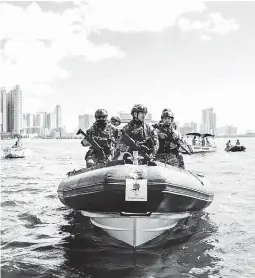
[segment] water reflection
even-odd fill
[[[173,231],[168,231],[142,248],[136,250],[112,238],[99,228],[92,226],[87,218],[83,216],[78,212],[71,212],[65,216],[68,221],[68,225],[61,226],[61,231],[68,234],[63,240],[64,254],[65,259],[62,268],[65,273],[68,277],[91,277],[95,278],[100,277],[158,277],[209,277],[210,274],[216,274],[219,272],[218,265],[219,260],[210,254],[210,251],[214,249],[214,244],[211,239],[213,234],[217,231],[217,227],[211,222],[207,214],[201,214],[190,217],[187,221],[183,222]]]

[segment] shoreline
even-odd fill
[[[80,140],[84,138],[80,137],[70,137],[54,138],[32,137],[23,137],[22,140],[53,140],[51,139],[58,140],[62,140],[73,139]],[[238,135],[217,135],[213,138],[255,138],[255,134],[251,134],[247,135],[248,134],[242,134]],[[12,138],[8,137],[6,138],[1,138],[1,141],[12,140],[16,140],[16,138]]]
[[[242,135],[227,135],[215,136],[215,138],[254,138],[255,136],[255,134],[250,135],[246,135],[240,134]]]

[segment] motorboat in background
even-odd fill
[[[197,153],[211,152],[215,152],[217,149],[215,142],[214,135],[207,133],[203,134],[197,133],[187,133],[185,138],[184,141],[186,144],[186,145],[192,154]],[[188,153],[183,150],[180,151],[184,154]]]
[[[24,158],[26,155],[26,149],[28,148],[24,147],[8,147],[4,149],[4,154],[5,158]]]

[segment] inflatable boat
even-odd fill
[[[228,152],[237,152],[246,151],[246,147],[239,145],[235,145],[237,146],[233,146],[229,148],[224,149]]]
[[[62,203],[68,207],[81,211],[84,216],[89,217],[92,223],[106,232],[113,237],[135,247],[142,245],[158,236],[167,230],[176,226],[178,222],[190,216],[193,212],[202,210],[211,204],[214,196],[213,192],[209,190],[210,184],[203,175],[184,170],[158,162],[149,162],[145,165],[126,164],[125,160],[112,161],[105,165],[97,166],[88,169],[84,168],[77,171],[69,172],[67,176],[60,184],[58,190],[58,196]]]

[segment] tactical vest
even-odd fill
[[[142,142],[149,138],[149,131],[147,125],[145,123],[141,124],[137,124],[133,122],[132,122],[129,127],[128,134],[129,132],[130,137],[134,139],[135,141]]]
[[[97,123],[95,123],[92,127],[90,131],[91,132],[91,136],[95,136],[100,138],[99,139],[97,138],[96,140],[99,145],[103,148],[106,155],[108,155],[110,154],[110,150],[113,144],[111,140],[107,140],[109,139],[113,139],[111,138],[114,137],[114,130],[112,126],[108,123],[102,128],[97,125]],[[104,138],[105,140],[105,141],[103,140]]]
[[[177,145],[174,144],[166,138],[167,139],[164,139],[160,138],[160,134],[162,134],[164,133],[158,130],[159,144],[158,154],[169,153],[177,154],[178,152],[178,150]],[[169,133],[170,131],[169,129],[165,129],[167,130],[165,131]]]
[[[91,131],[91,135],[94,136],[108,139],[113,137],[114,134],[112,126],[108,123],[106,124],[104,128],[100,128],[96,123],[92,126]]]

